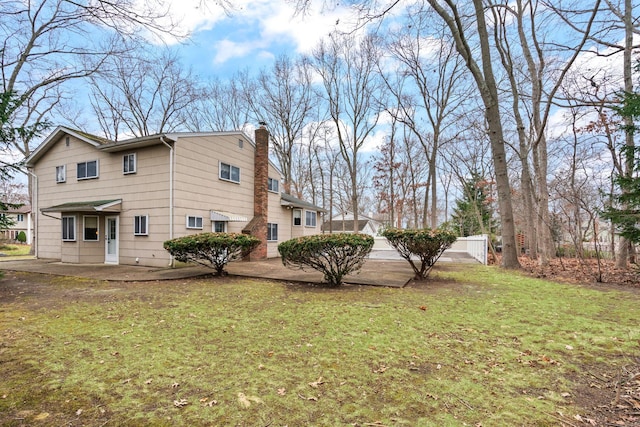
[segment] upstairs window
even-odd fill
[[[131,174],[136,173],[136,155],[135,153],[131,153],[129,154],[125,154],[123,157],[123,174]]]
[[[197,216],[187,216],[187,220],[186,227],[189,229],[203,229],[203,217]]]
[[[134,216],[134,235],[144,236],[148,235],[148,215],[138,215]]]
[[[19,222],[24,222],[24,214],[17,214],[17,218],[16,221]]]
[[[66,182],[66,169],[65,165],[60,165],[62,166],[56,166],[56,182],[58,183],[62,183]]]
[[[98,177],[98,160],[90,161],[85,162],[77,163],[77,180],[89,179]]]
[[[318,214],[314,211],[306,211],[306,216],[305,225],[309,227],[316,227],[317,215]]]
[[[219,170],[220,170],[219,174],[219,178],[223,180],[232,181],[230,182],[240,183],[240,168],[221,162]]]
[[[62,241],[76,241],[75,232],[75,216],[62,216]]]
[[[269,191],[279,193],[279,180],[272,178],[268,178],[268,189]]]

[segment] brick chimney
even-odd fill
[[[253,235],[261,240],[261,244],[254,249],[246,259],[251,260],[267,259],[267,230],[268,208],[268,168],[269,164],[268,153],[268,147],[269,133],[265,126],[261,125],[255,132],[254,176],[254,216],[243,230],[243,233]]]

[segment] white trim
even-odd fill
[[[77,216],[75,215],[65,215],[61,216],[61,237],[63,242],[73,242],[77,241]],[[65,218],[73,218],[73,238],[64,238],[64,223]]]
[[[213,221],[212,222],[212,232],[217,232],[215,228],[216,224],[223,224],[223,231],[220,232],[227,232],[227,221],[221,221],[215,220]]]
[[[137,155],[134,151],[133,153],[128,153],[123,155],[122,158],[123,162],[122,164],[123,168],[122,173],[123,171],[123,175],[127,175],[134,174],[137,172]],[[133,156],[133,169],[131,170],[125,170],[125,159],[127,159],[127,161],[126,165],[128,165],[130,156]]]
[[[99,229],[100,231],[99,222],[99,216],[95,215],[83,215],[82,239],[83,241],[90,242],[95,242],[99,241]],[[96,239],[86,239],[86,220],[88,217],[95,218],[96,220]]]
[[[202,216],[190,215],[186,215],[186,221],[185,225],[187,229],[199,229],[199,230],[203,229],[203,218]],[[189,220],[190,218],[194,218],[194,226],[190,226],[189,224]],[[198,226],[198,218],[200,221],[200,226]]]
[[[134,236],[148,236],[149,234],[149,216],[148,214],[146,215],[134,215],[134,228],[133,232]],[[136,231],[136,222],[138,218],[144,218],[144,231]]]
[[[105,259],[104,264],[119,264],[119,216],[106,216],[105,219]],[[115,253],[109,255],[109,244],[111,241],[109,225],[110,220],[115,221]]]
[[[79,181],[99,178],[99,159],[94,159],[96,160],[90,160],[76,163],[76,179]],[[87,164],[95,162],[96,164],[96,175],[92,176],[78,177],[77,173],[79,165],[84,164],[85,164],[85,171],[88,175],[88,169]]]
[[[315,211],[309,210],[305,210],[305,227],[309,227],[313,228],[317,227],[317,212]],[[309,224],[308,217],[309,219],[308,214],[313,214],[313,220],[314,224]]]
[[[210,210],[210,221],[237,222],[248,222],[249,220],[247,217],[236,214],[229,212],[218,210]]]
[[[219,161],[219,179],[225,181],[233,183],[240,184],[241,182],[241,168],[225,162]],[[222,169],[223,165],[228,166],[229,168],[229,178],[226,178],[222,176]],[[237,169],[238,173],[238,179],[237,181],[232,179],[233,175],[233,168]]]
[[[295,227],[301,227],[302,225],[302,217],[303,209],[299,208],[293,208],[292,211],[293,211],[292,216],[292,225]],[[300,218],[300,223],[298,224],[294,223],[296,222],[295,212],[299,212],[300,215],[299,220]]]
[[[56,183],[65,183],[66,181],[66,165],[58,165],[60,166],[56,166]],[[62,179],[59,180],[58,177],[59,177],[58,174],[59,167],[62,171]]]

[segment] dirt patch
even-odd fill
[[[576,405],[585,410],[573,418],[568,425],[619,426],[640,426],[640,358],[621,360],[623,364],[617,371],[603,370],[601,365],[589,366],[583,366],[573,380],[577,386],[568,398],[573,400]]]

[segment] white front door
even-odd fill
[[[106,244],[105,257],[105,263],[112,264],[118,264],[119,260],[118,253],[119,248],[118,237],[118,227],[119,223],[117,215],[112,217],[106,217],[106,233],[105,240]]]

